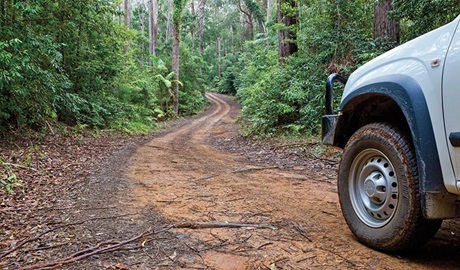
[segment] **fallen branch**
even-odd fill
[[[310,242],[312,242],[312,241],[306,234],[305,230],[300,224],[293,222],[293,225],[295,229],[296,229],[298,233]]]
[[[55,133],[52,127],[48,121],[45,121],[46,124],[48,128],[52,135],[53,136],[55,136]]]
[[[324,248],[317,246],[315,247],[319,249],[320,249],[320,250],[328,252],[340,258],[354,267],[357,267],[357,264],[343,256],[336,252],[335,251]]]
[[[128,215],[118,215],[120,216],[116,216],[97,218],[92,218],[77,222],[65,224],[49,229],[41,233],[34,237],[27,239],[21,241],[18,245],[11,249],[4,252],[4,253],[0,254],[0,259],[8,255],[17,250],[26,244],[32,242],[36,241],[42,237],[43,236],[49,233],[62,228],[65,227],[71,226],[78,225],[91,221],[98,220],[112,219],[126,216],[130,216]]]
[[[193,181],[199,181],[208,180],[215,177],[219,176],[221,174],[214,174],[212,175],[196,179]]]
[[[271,242],[270,242],[263,244],[256,248],[256,250],[259,250],[264,247],[269,245],[273,245],[275,243]]]
[[[230,172],[233,173],[237,173],[251,171],[265,170],[274,169],[280,169],[280,167],[278,166],[272,166],[270,167],[261,167],[247,168],[237,169]]]
[[[321,161],[329,164],[330,165],[336,165],[338,164],[338,160],[336,160],[325,158],[316,158]]]
[[[113,209],[117,207],[96,207],[86,208],[68,207],[58,208],[42,207],[38,207],[36,208],[14,208],[0,209],[0,212],[18,212],[27,211],[31,212],[42,211],[57,211],[70,210],[85,211],[100,210]]]
[[[269,229],[276,230],[277,228],[271,225],[255,224],[247,224],[219,222],[185,222],[183,223],[179,223],[175,225],[174,224],[174,228],[184,228],[197,229],[218,228],[250,228],[265,229]]]
[[[20,168],[23,169],[27,170],[31,170],[35,172],[38,172],[38,170],[31,167],[24,166],[19,164],[7,163],[3,162],[1,165],[12,167]]]
[[[54,261],[41,263],[18,269],[21,270],[30,270],[50,268],[59,267],[63,265],[75,262],[89,257],[94,255],[103,253],[107,252],[111,252],[119,249],[123,246],[145,237],[154,233],[152,230],[148,230],[137,236],[120,242],[116,242],[112,240],[100,243],[95,246],[75,253],[67,257],[60,259]],[[103,247],[105,245],[109,246]]]

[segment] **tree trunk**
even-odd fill
[[[205,25],[205,10],[206,0],[201,0],[199,6],[200,13],[199,24],[199,33],[200,51],[202,55],[204,48],[203,42],[203,38]]]
[[[195,5],[194,0],[190,0],[190,13],[192,17],[193,18],[194,18],[196,13],[195,9]],[[195,25],[192,25],[191,36],[192,36],[193,46],[195,45],[196,28]]]
[[[267,7],[266,12],[267,10],[266,18],[266,22],[268,22],[270,20],[271,16],[271,12],[273,7],[273,3],[272,0],[267,0]]]
[[[172,31],[172,24],[173,6],[173,0],[167,0],[168,7],[167,16],[167,23],[165,39],[167,43],[169,39]]]
[[[124,0],[124,21],[127,28],[130,29],[132,28],[132,21],[131,8],[131,4],[130,0]],[[129,41],[124,47],[124,53],[126,54],[130,48],[131,47]]]
[[[174,0],[174,7],[172,10],[172,19],[173,17],[172,32],[173,41],[172,48],[172,71],[175,72],[175,78],[176,82],[173,87],[174,87],[173,96],[173,103],[174,111],[176,115],[179,113],[179,77],[180,79],[179,72],[179,64],[180,58],[179,60],[180,50],[180,29],[181,19],[182,15],[181,15],[187,0]]]
[[[296,33],[290,28],[297,24],[297,18],[294,16],[288,16],[283,13],[281,6],[283,4],[289,4],[292,9],[297,7],[296,1],[292,0],[277,0],[277,22],[284,25],[284,29],[278,30],[278,58],[280,63],[282,63],[284,58],[291,55],[296,52],[297,52],[298,48],[296,42]]]
[[[221,76],[221,39],[219,36],[217,39],[218,58],[218,77],[220,80]]]
[[[131,4],[130,0],[124,0],[124,11],[125,23],[128,28],[128,29],[132,29],[132,13]]]
[[[384,42],[390,42],[398,44],[400,43],[400,26],[399,22],[393,20],[389,17],[388,12],[394,10],[395,10],[395,6],[392,4],[392,0],[386,0],[380,1],[376,4],[374,11],[374,38],[379,39]]]
[[[244,9],[243,8],[241,4],[241,0],[238,0],[237,3],[239,9],[243,17],[242,21],[247,25],[247,30],[248,36],[249,34],[248,40],[253,40],[254,38],[254,23],[253,16],[251,12],[252,11],[247,11]]]
[[[158,39],[158,0],[149,0],[148,2],[149,24],[149,51],[151,55],[157,55],[156,51]]]
[[[175,22],[173,23],[172,32],[173,43],[172,48],[172,69],[175,73],[175,80],[179,82],[179,63],[180,59],[179,58],[180,36],[180,32],[179,30],[180,24],[179,22]],[[178,111],[179,101],[179,85],[180,84],[176,83],[171,86],[174,88],[173,93],[173,105],[175,114],[177,115],[179,110]]]
[[[139,25],[139,29],[142,36],[143,38],[145,34],[145,30],[146,20],[145,15],[141,10],[138,15]],[[144,46],[141,45],[139,49],[141,58],[141,62],[144,63],[145,61],[145,53]],[[149,58],[148,56],[147,59]]]

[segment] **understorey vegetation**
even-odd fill
[[[286,0],[273,3],[278,5],[267,16],[265,21],[266,31],[257,33],[254,38],[245,42],[242,51],[228,53],[223,59],[223,71],[218,85],[219,91],[236,94],[243,106],[241,121],[247,134],[264,137],[280,134],[291,136],[310,134],[319,134],[321,117],[324,112],[324,90],[326,77],[333,72],[347,76],[359,66],[386,51],[406,41],[436,28],[454,19],[460,13],[460,8],[455,1],[434,1],[430,0],[418,1],[363,1]],[[334,96],[335,107],[340,101],[340,85],[336,86]],[[287,46],[286,43],[295,43],[296,46]],[[291,34],[286,37],[286,30]],[[445,14],[440,17],[435,14]]]
[[[384,0],[379,1],[269,0],[135,0],[31,1],[7,0],[0,3],[0,133],[4,136],[15,130],[50,130],[57,125],[85,128],[118,130],[145,133],[155,128],[158,122],[172,117],[197,113],[207,104],[204,97],[205,90],[214,90],[235,95],[242,104],[241,122],[244,134],[265,137],[280,134],[292,135],[317,134],[323,109],[324,82],[329,73],[338,72],[346,76],[363,63],[401,43],[437,27],[455,18],[460,10],[456,2],[427,0],[420,1]],[[339,102],[340,93],[335,93],[335,105]]]

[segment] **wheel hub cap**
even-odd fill
[[[394,168],[388,158],[381,152],[375,149],[367,149],[358,155],[351,166],[349,187],[352,203],[356,213],[361,220],[367,225],[373,227],[382,227],[390,221],[396,210],[398,201],[398,183]]]
[[[372,178],[367,178],[364,184],[364,188],[366,195],[370,198],[372,198],[374,195],[376,191],[376,185]]]

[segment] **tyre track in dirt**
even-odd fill
[[[249,223],[276,226],[277,230],[248,228],[174,229],[175,235],[188,250],[177,251],[166,264],[159,266],[167,269],[179,267],[205,269],[389,269],[409,269],[415,267],[419,269],[446,269],[458,264],[454,261],[442,260],[441,264],[430,254],[440,241],[436,240],[421,251],[422,256],[408,257],[389,256],[370,249],[356,242],[341,217],[335,186],[323,176],[299,168],[283,169],[248,162],[244,155],[234,155],[216,150],[207,143],[207,138],[214,136],[225,136],[229,126],[234,125],[228,97],[210,93],[206,94],[212,105],[205,114],[176,130],[155,139],[138,148],[129,161],[126,177],[129,183],[129,191],[125,193],[124,209],[153,209],[164,219],[172,223],[185,222],[216,222]]]
[[[108,243],[118,243],[153,229],[154,233],[139,241],[107,252],[102,252],[60,267],[68,270],[120,269],[460,269],[460,224],[458,220],[446,221],[434,239],[412,255],[386,255],[368,248],[355,241],[341,216],[335,181],[336,173],[330,166],[308,158],[295,148],[277,153],[277,145],[270,142],[256,143],[238,136],[238,127],[234,122],[239,113],[239,105],[227,96],[211,93],[206,94],[212,105],[201,115],[172,122],[160,132],[130,141],[120,141],[109,160],[96,164],[97,172],[80,180],[70,191],[63,191],[52,210],[43,209],[44,217],[51,216],[60,223],[48,223],[32,228],[31,236],[54,227],[56,230],[25,245],[17,255],[14,251],[4,261],[0,261],[0,269],[6,270],[54,261]],[[184,222],[255,224],[259,226],[235,228],[206,228],[200,229],[176,228],[172,225]]]

